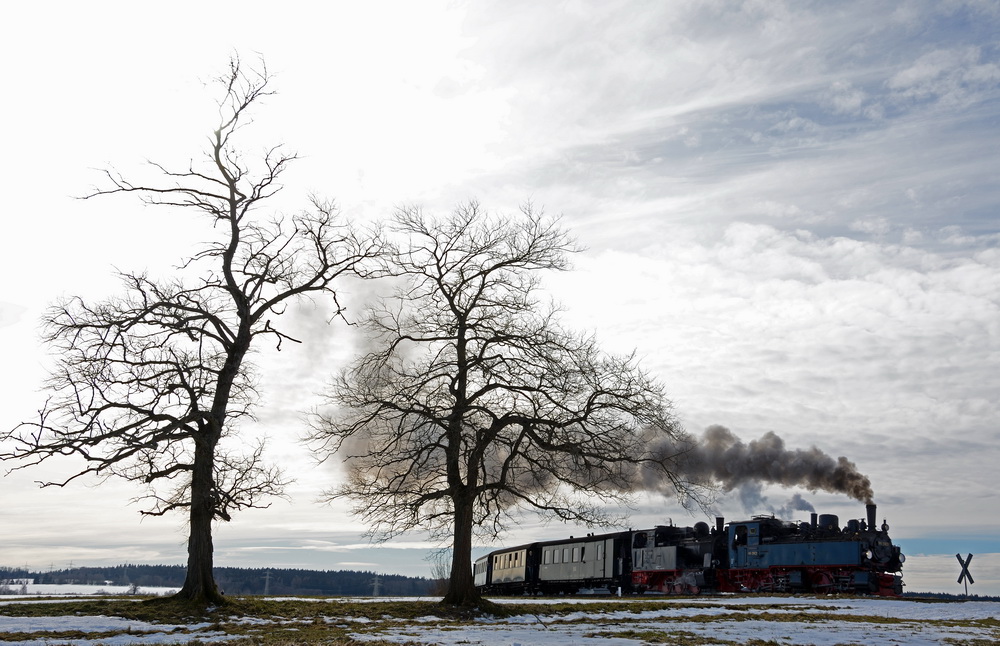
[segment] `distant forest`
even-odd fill
[[[443,594],[442,580],[382,574],[364,571],[322,571],[293,569],[216,567],[216,579],[225,594],[241,595],[312,596],[430,596]],[[143,588],[182,587],[186,569],[180,565],[142,565],[124,564],[111,567],[84,567],[38,572],[17,568],[0,566],[0,592],[18,593],[18,585],[3,585],[8,582],[30,579],[39,584],[72,584],[102,586],[134,586],[140,595]],[[999,596],[926,592],[905,592],[903,597],[928,599],[1000,601]]]
[[[256,595],[351,596],[421,596],[437,594],[440,586],[439,580],[361,571],[322,571],[295,569],[219,567],[215,569],[216,581],[224,594]],[[182,587],[185,576],[185,567],[180,565],[146,565],[125,564],[109,567],[82,567],[41,572],[30,571],[23,568],[0,567],[0,582],[12,580],[31,579],[38,584],[65,584],[121,586],[136,586],[140,594],[143,587]]]

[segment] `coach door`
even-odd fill
[[[595,578],[604,578],[611,575],[607,567],[607,550],[606,541],[602,540],[593,545],[595,552],[595,562],[592,576]]]

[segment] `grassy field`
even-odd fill
[[[582,645],[617,646],[655,644],[694,646],[749,644],[755,646],[815,644],[833,646],[851,644],[964,645],[983,646],[1000,643],[1000,602],[931,602],[835,597],[727,597],[616,599],[505,599],[495,612],[484,616],[450,610],[431,600],[319,599],[288,599],[236,598],[226,605],[200,613],[168,600],[127,600],[119,597],[66,600],[16,600],[0,602],[0,644],[75,644],[166,644],[209,643],[283,645],[287,644],[372,645],[399,644]]]

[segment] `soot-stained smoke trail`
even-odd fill
[[[737,497],[745,512],[749,514],[760,513],[764,511],[768,512],[779,518],[792,518],[798,511],[812,512],[816,511],[813,505],[803,498],[800,493],[794,493],[781,507],[775,507],[763,493],[763,485],[759,483],[743,483],[736,490]]]
[[[821,490],[845,494],[860,501],[871,503],[874,495],[869,478],[858,471],[854,463],[844,457],[834,458],[815,447],[807,449],[787,449],[782,438],[772,432],[767,432],[759,439],[744,443],[728,429],[718,424],[706,429],[701,439],[677,459],[677,466],[687,478],[704,482],[715,482],[728,491],[747,483],[766,483],[804,487],[812,491]]]

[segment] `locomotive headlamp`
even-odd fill
[[[872,550],[871,549],[867,549],[864,553],[864,558],[870,560],[872,559],[874,555]]]

